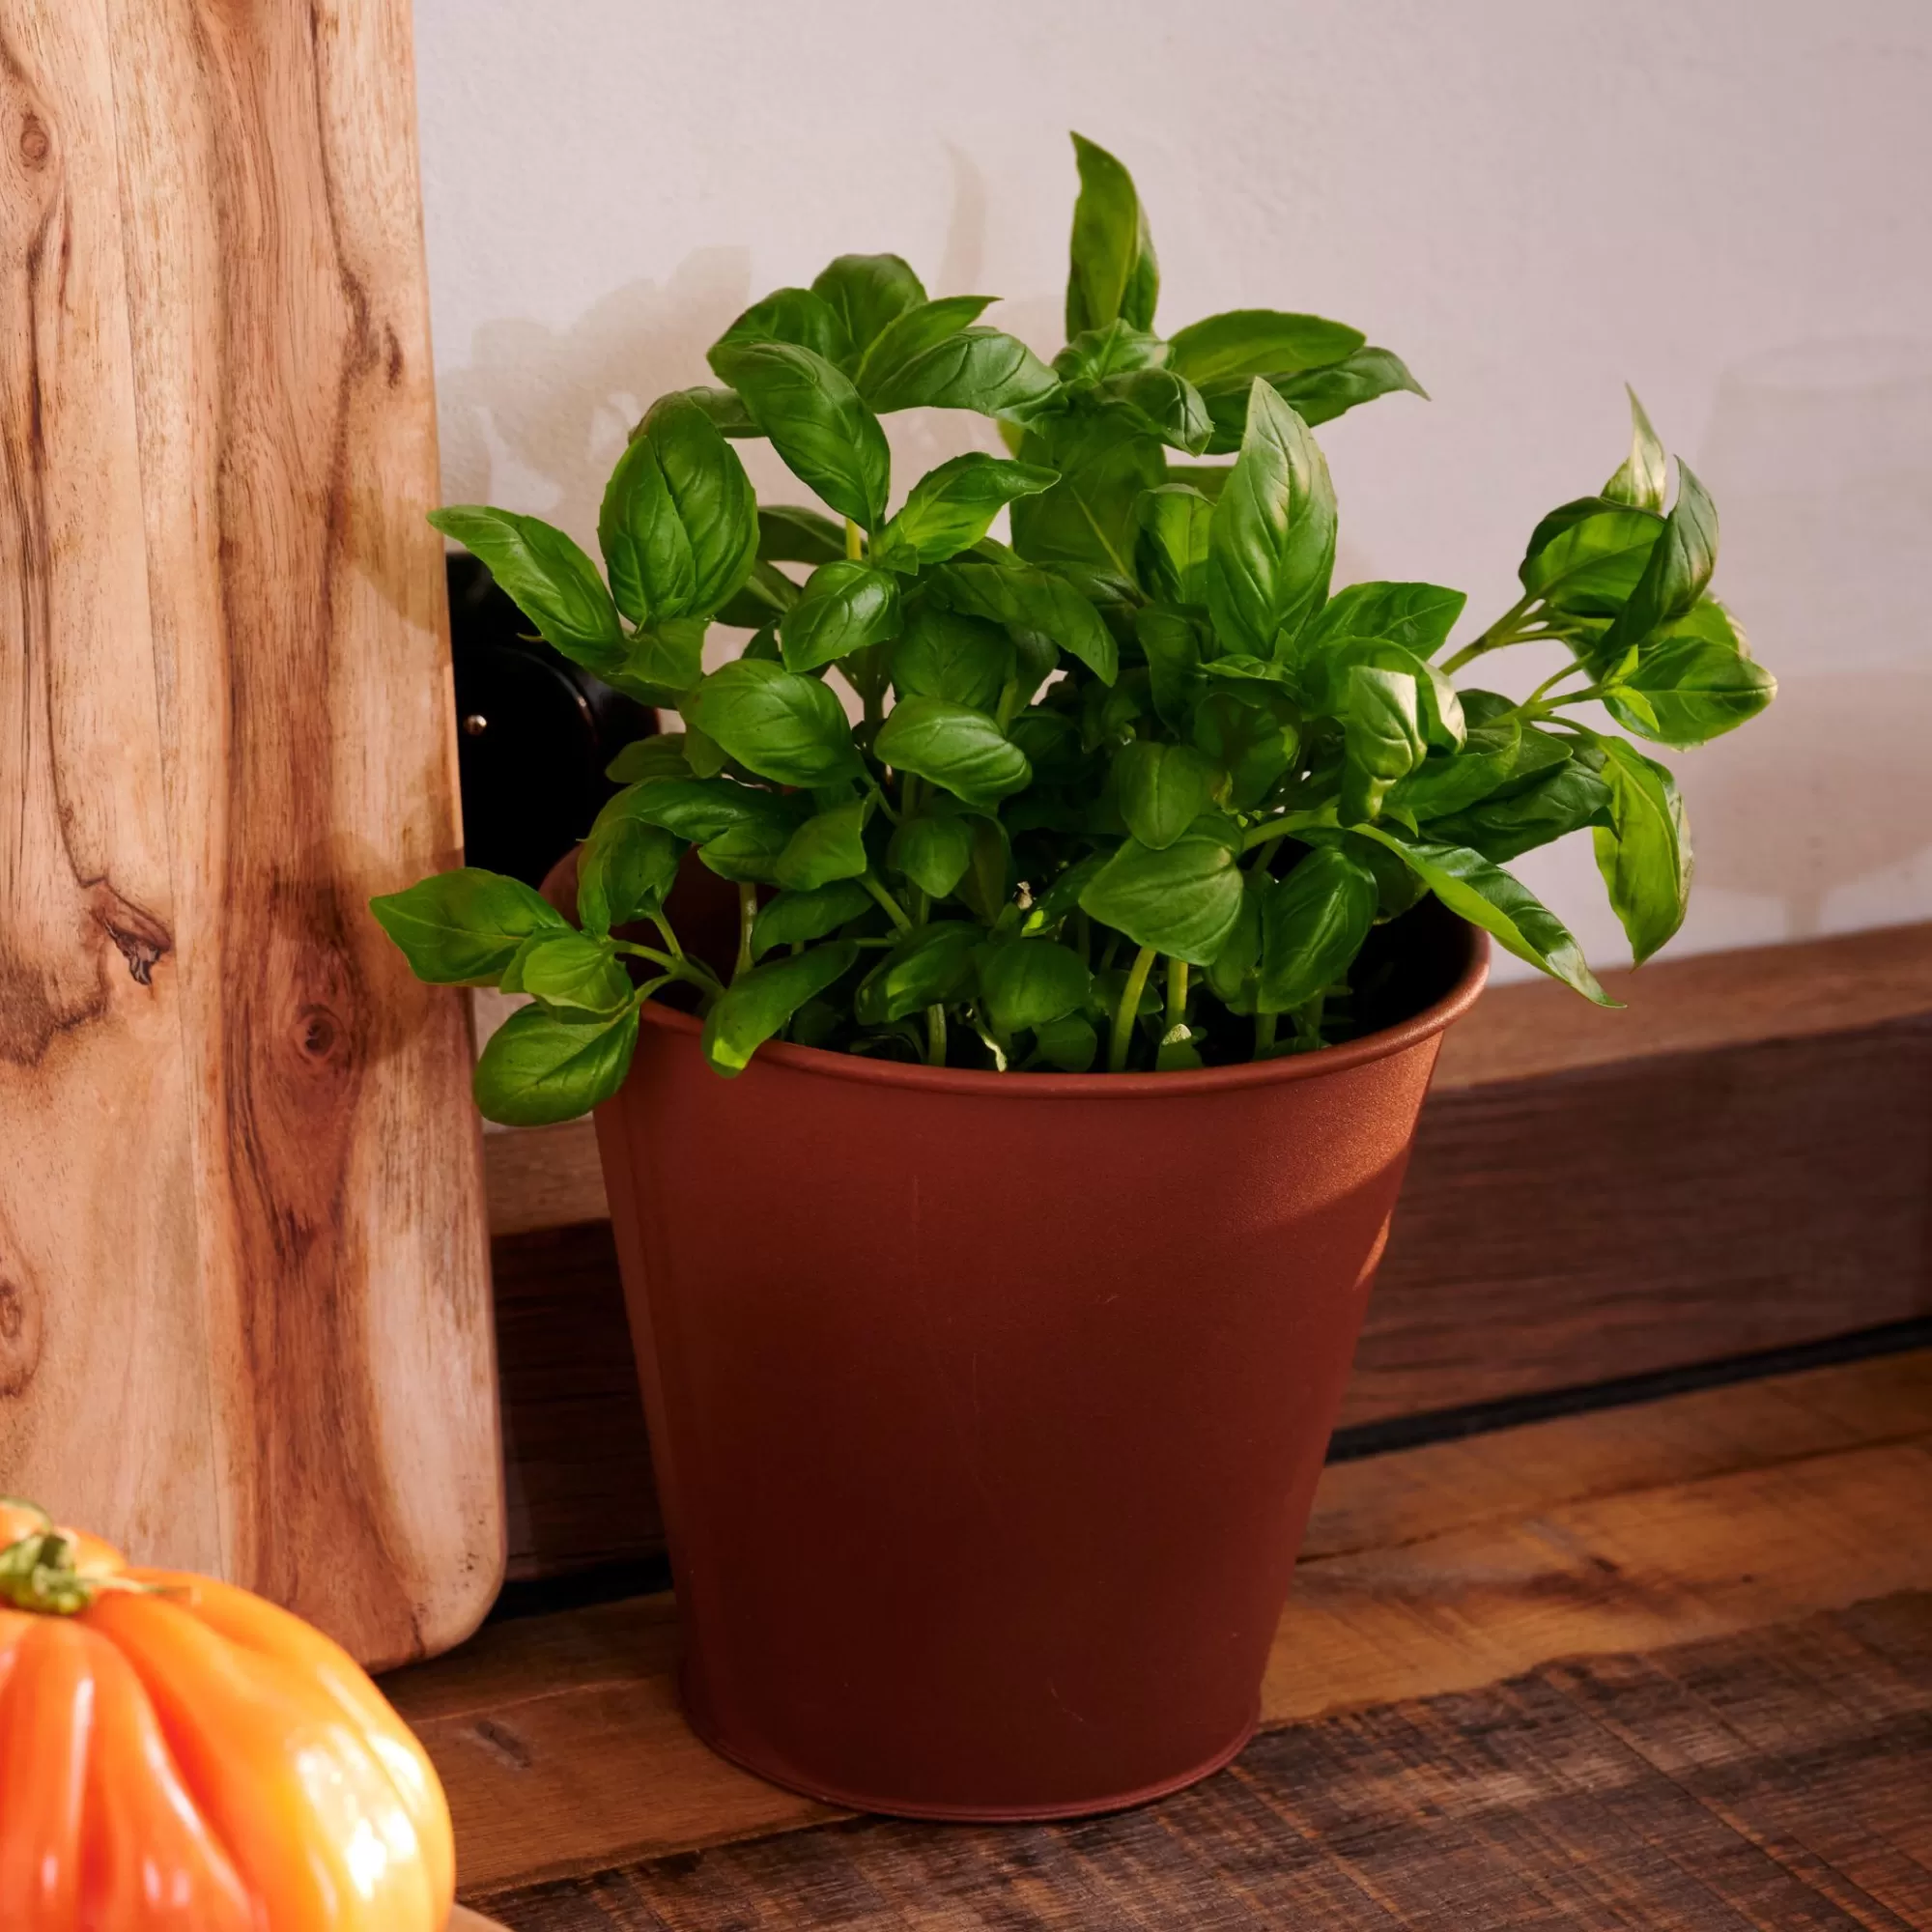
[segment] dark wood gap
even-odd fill
[[[1611,1378],[1597,1383],[1545,1391],[1383,1419],[1338,1429],[1328,1449],[1328,1463],[1347,1463],[1440,1441],[1462,1439],[1521,1425],[1653,1402],[1678,1395],[1817,1368],[1849,1364],[1932,1346],[1932,1317],[1887,1323],[1797,1345],[1745,1352],[1717,1360]]]

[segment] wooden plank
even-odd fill
[[[1685,1932],[1925,1926],[1932,1913],[1932,1597],[1916,1595],[1776,1629],[1585,1663],[1549,1664],[1491,1689],[1397,1704],[1281,1731],[1256,1742],[1231,1771],[1160,1804],[1073,1826],[965,1830],[886,1821],[752,1843],[493,1898],[492,1907],[522,1932],[752,1932],[805,1923],[962,1932],[995,1923],[1122,1928],[1321,1926],[1327,1932],[1470,1926],[1493,1932],[1650,1925]]]
[[[1478,1689],[1556,1659],[1719,1638],[1898,1591],[1932,1589],[1932,1549],[1899,1526],[1932,1518],[1932,1351],[1604,1413],[1565,1418],[1470,1442],[1443,1443],[1329,1469],[1264,1686],[1264,1722],[1277,1726],[1352,1708]],[[388,1679],[386,1687],[435,1756],[452,1800],[467,1895],[820,1822],[834,1814],[739,1772],[697,1746],[675,1709],[675,1606],[662,1597],[490,1626],[454,1657]]]
[[[27,753],[0,778],[0,1100],[17,1151],[0,1192],[0,1476],[161,1561],[223,1571],[297,1607],[375,1662],[426,1654],[464,1635],[493,1598],[503,1547],[479,1153],[467,1100],[468,1025],[458,998],[418,986],[366,913],[365,898],[457,858],[454,749],[440,543],[421,519],[438,493],[406,0],[234,8],[204,0],[10,0],[0,30],[9,133],[0,194],[17,289],[1,397],[14,597],[0,621],[0,729]]]
[[[1926,1176],[1932,1173],[1932,1015],[1844,1034],[1775,1040],[1447,1091],[1429,1100],[1369,1312],[1342,1418],[1345,1425],[1747,1353],[1932,1314],[1932,1218],[1925,1213]]]

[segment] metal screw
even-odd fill
[[[462,729],[465,735],[475,737],[482,735],[488,729],[488,719],[480,713],[471,713],[465,716],[462,721]]]

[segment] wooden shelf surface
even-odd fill
[[[1775,1628],[1898,1593],[1932,1589],[1932,1350],[1536,1424],[1328,1468],[1264,1686],[1264,1726],[1276,1730],[1503,1684],[1562,1659],[1642,1655]],[[423,1738],[445,1781],[456,1821],[465,1898],[515,1924],[604,1924],[603,1918],[517,1918],[503,1901],[519,1889],[827,1823],[840,1814],[770,1786],[713,1756],[690,1732],[676,1707],[674,1602],[659,1596],[492,1624],[451,1657],[389,1676],[384,1688]]]

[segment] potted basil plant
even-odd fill
[[[709,352],[715,382],[660,398],[615,466],[598,522],[603,564],[539,519],[478,506],[438,512],[554,646],[683,726],[628,748],[577,862],[573,915],[511,879],[460,869],[374,903],[421,978],[529,995],[480,1056],[477,1102],[498,1122],[551,1122],[595,1108],[689,1644],[685,1698],[699,1732],[757,1773],[838,1803],[934,1817],[1041,1817],[1127,1804],[1203,1776],[1242,1744],[1441,1030],[1479,991],[1488,939],[1606,1005],[1575,938],[1505,867],[1526,850],[1584,833],[1639,962],[1678,930],[1691,876],[1685,811],[1650,746],[1693,747],[1750,719],[1776,689],[1710,587],[1718,516],[1636,407],[1630,454],[1602,489],[1553,508],[1528,534],[1516,604],[1460,642],[1463,593],[1425,582],[1331,583],[1338,508],[1315,427],[1415,382],[1395,355],[1319,316],[1247,308],[1160,332],[1147,214],[1124,167],[1078,137],[1066,344],[1050,363],[981,319],[986,297],[932,296],[896,255],[845,256],[741,314]],[[1010,454],[967,453],[895,489],[881,417],[918,408],[992,417]],[[1562,666],[1522,697],[1464,678],[1531,639],[1563,645]],[[759,505],[732,442],[762,437],[814,501]],[[722,946],[678,928],[707,882],[736,899]],[[700,653],[713,621],[753,630],[742,654],[707,672]]]

